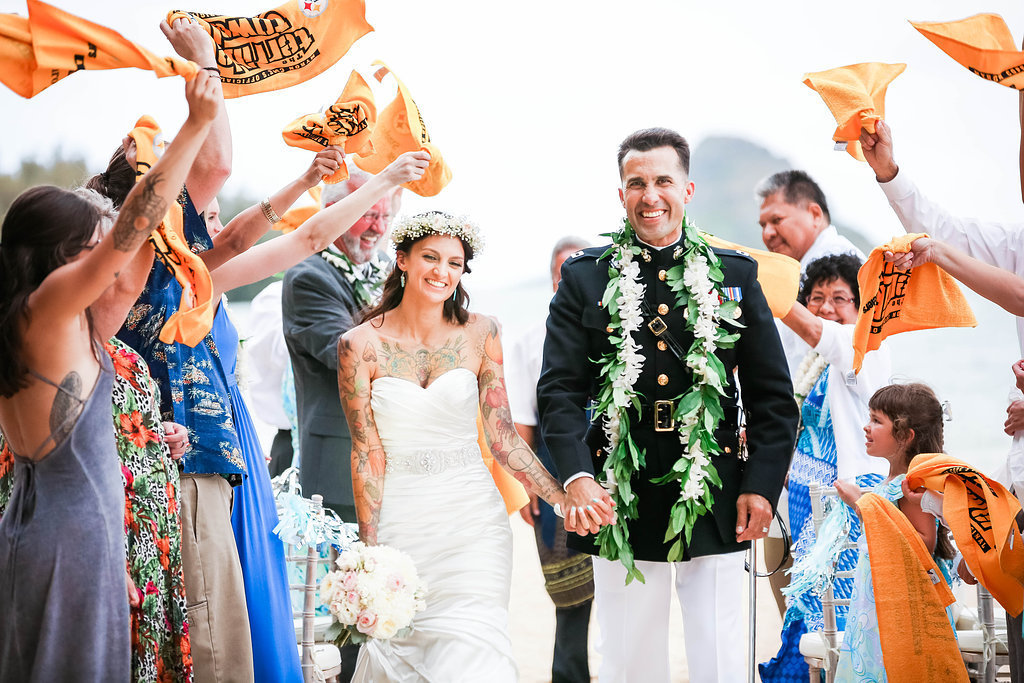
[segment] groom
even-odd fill
[[[722,298],[738,302],[739,337],[734,346],[714,353],[724,366],[723,417],[713,435],[721,453],[710,458],[722,482],[710,488],[715,500],[710,511],[695,519],[689,543],[682,536],[682,561],[666,561],[675,536],[665,539],[673,505],[680,496],[680,482],[657,484],[651,481],[672,471],[683,456],[679,428],[673,417],[677,400],[696,385],[685,359],[695,336],[670,285],[672,267],[681,264],[690,244],[682,229],[685,206],[693,196],[694,184],[688,180],[689,148],[685,139],[673,131],[656,128],[632,133],[619,147],[620,198],[635,232],[637,279],[644,289],[643,323],[632,335],[644,362],[633,387],[641,410],[630,409],[630,433],[644,460],[629,483],[637,499],[637,516],[624,522],[636,562],[646,581],[626,584],[626,569],[617,561],[594,558],[595,602],[602,639],[601,681],[669,681],[667,619],[673,582],[682,606],[690,680],[696,683],[744,680],[744,657],[736,654],[742,636],[744,553],[747,542],[766,536],[793,450],[798,415],[785,359],[773,319],[756,279],[756,263],[742,252],[714,248],[723,272]],[[582,413],[609,379],[599,371],[604,354],[615,353],[610,314],[602,301],[613,265],[600,247],[578,251],[563,266],[561,284],[550,305],[538,399],[544,437],[563,479],[567,495],[567,527],[580,533],[568,542],[573,549],[598,554],[593,534],[608,520],[609,494],[598,482],[608,456],[604,419],[598,416],[588,430]],[[742,459],[738,414],[741,401],[746,413],[747,461]]]

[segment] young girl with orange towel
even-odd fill
[[[929,552],[937,559],[951,560],[954,552],[946,530],[928,513],[921,509],[921,494],[906,491],[902,484],[912,459],[919,453],[941,453],[943,446],[943,421],[942,408],[933,391],[923,384],[888,385],[876,392],[869,401],[870,418],[865,430],[867,454],[889,461],[889,476],[871,491],[896,505],[920,536]],[[855,585],[840,654],[836,681],[888,681],[884,663],[868,549],[867,533],[859,539],[860,559],[855,570]],[[835,486],[841,499],[855,510],[863,492],[855,485],[837,479]],[[950,562],[938,562],[947,584],[950,580]],[[949,637],[955,644],[955,637],[950,627]]]

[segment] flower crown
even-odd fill
[[[477,225],[464,216],[457,217],[438,211],[431,211],[400,219],[393,228],[391,238],[394,244],[398,246],[408,239],[415,239],[428,235],[445,235],[459,238],[465,241],[471,248],[476,256],[484,246],[484,240]]]

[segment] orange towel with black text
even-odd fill
[[[212,328],[214,313],[212,298],[212,280],[209,272],[201,258],[192,252],[184,237],[184,219],[182,206],[175,202],[169,208],[160,225],[151,233],[150,238],[158,257],[183,287],[178,309],[165,322],[159,336],[160,341],[167,343],[174,341],[193,347],[202,341]],[[155,164],[162,151],[163,142],[160,137],[160,129],[152,117],[142,116],[129,134],[135,140],[137,151],[136,182]]]
[[[366,21],[364,0],[291,0],[279,7],[250,17],[236,17],[174,10],[167,15],[168,23],[177,18],[190,16],[198,20],[212,37],[216,45],[216,56],[221,75],[224,97],[231,98],[282,89],[308,80],[328,69],[344,56],[355,42],[374,28]]]
[[[437,147],[431,141],[419,109],[403,82],[379,59],[372,64],[379,67],[374,75],[381,82],[389,72],[396,81],[398,91],[394,100],[381,111],[371,137],[374,153],[355,157],[354,162],[359,168],[370,173],[377,174],[404,152],[424,150],[429,152],[431,157],[428,168],[420,179],[402,185],[420,196],[435,196],[451,181],[452,173]]]
[[[159,78],[180,75],[190,81],[199,69],[194,63],[177,57],[160,57],[124,37],[116,31],[79,17],[37,0],[27,0],[28,18],[12,14],[0,14],[0,81],[22,97],[31,98],[54,83],[80,70],[101,70],[133,67],[153,71]]]
[[[1024,51],[1020,50],[1002,17],[996,14],[982,13],[962,20],[950,22],[910,22],[916,29],[953,59],[980,77],[1019,90],[1024,89]]]
[[[297,118],[284,129],[282,135],[288,145],[316,152],[328,146],[340,146],[346,153],[372,154],[373,147],[370,139],[376,119],[376,107],[371,90],[363,77],[357,71],[352,71],[344,89],[336,102],[323,113],[311,114]],[[349,178],[348,168],[343,163],[333,175],[324,178],[325,183],[334,184]]]
[[[754,249],[724,240],[707,233],[701,233],[711,246],[740,251],[749,255],[758,263],[757,279],[774,317],[781,319],[788,314],[796,300],[798,294],[800,278],[800,265],[798,261],[785,255],[758,249]]]
[[[857,504],[867,542],[877,620],[885,670],[889,683],[918,683],[922,681],[967,681],[968,677],[953,629],[944,608],[956,601],[955,597],[916,529],[897,506],[874,493],[862,495]]]
[[[974,576],[1013,617],[1019,615],[1024,607],[1024,543],[1017,520],[1021,512],[1020,502],[1003,485],[983,474],[966,463],[943,453],[918,454],[911,463],[907,476],[907,484],[912,490],[921,487],[943,494],[943,516],[953,535],[956,545]]]
[[[874,134],[876,121],[884,117],[884,102],[888,85],[905,70],[906,65],[871,62],[850,65],[817,72],[805,73],[803,82],[819,94],[833,115],[838,125],[833,137],[834,142],[846,142],[846,151],[859,161],[865,161],[859,141],[862,128]]]
[[[907,253],[913,241],[927,235],[921,232],[895,237],[892,241],[873,250],[859,272],[858,279],[861,303],[853,335],[854,358],[853,369],[859,372],[865,354],[878,348],[882,340],[891,335],[908,331],[946,327],[975,327],[977,322],[971,309],[955,280],[947,273],[931,262],[903,271],[896,270],[891,262],[884,262],[883,252]]]

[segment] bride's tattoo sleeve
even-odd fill
[[[386,456],[381,444],[370,405],[370,359],[374,358],[372,345],[366,344],[362,352],[357,350],[352,339],[347,334],[339,340],[338,351],[339,357],[338,383],[342,406],[347,419],[352,440],[351,467],[354,498],[361,539],[368,544],[376,544],[379,519],[383,490]]]
[[[486,332],[482,335],[479,348],[482,358],[479,379],[480,399],[485,436],[494,458],[529,490],[551,504],[560,503],[563,497],[562,487],[547,470],[519,435],[513,422],[504,379],[503,356],[498,325],[492,319],[485,319]]]

